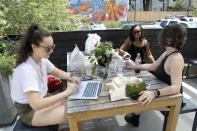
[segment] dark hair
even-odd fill
[[[141,28],[141,35],[139,39],[140,41],[141,42],[144,38],[143,30],[141,26],[136,24],[132,26],[129,32],[129,38],[131,41],[135,41],[135,38],[133,33],[135,33],[133,31],[136,26],[137,28],[137,26]]]
[[[30,26],[29,27],[26,32],[21,39],[19,46],[17,49],[16,62],[15,67],[16,67],[25,61],[29,57],[27,56],[31,56],[33,51],[31,45],[34,44],[38,47],[41,41],[42,43],[43,37],[47,37],[51,36],[51,33],[40,28],[39,25],[35,24],[33,24]]]
[[[159,37],[160,46],[163,48],[167,47],[168,46],[173,47],[179,50],[181,49],[181,48],[184,44],[186,39],[186,35],[187,33],[186,29],[179,24],[172,24],[165,26],[161,31]],[[172,40],[169,42],[166,40],[168,39]]]

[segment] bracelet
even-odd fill
[[[154,92],[155,97],[157,97],[156,91],[155,90],[151,90]]]
[[[160,91],[157,89],[153,89],[152,91],[154,92],[155,96],[155,97],[159,97],[160,95]]]

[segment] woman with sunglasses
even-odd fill
[[[129,32],[129,38],[127,39],[126,40],[120,48],[119,52],[122,56],[123,54],[123,58],[131,58],[131,60],[135,61],[136,56],[137,58],[137,53],[140,53],[140,56],[142,60],[142,63],[145,63],[144,58],[144,56],[145,52],[150,62],[153,63],[155,61],[151,53],[150,48],[148,42],[144,37],[143,35],[143,31],[141,27],[142,26],[137,25],[133,25],[135,26],[132,26]]]
[[[30,126],[45,126],[58,124],[63,123],[67,120],[67,97],[71,95],[75,91],[79,88],[79,85],[81,81],[80,78],[75,77],[55,67],[48,59],[53,52],[54,46],[53,39],[50,33],[42,29],[37,25],[33,23],[27,30],[23,37],[17,50],[16,63],[14,72],[13,77],[13,85],[11,93],[11,98],[15,101],[15,105],[19,116],[23,123]],[[47,94],[48,87],[47,86],[47,76],[48,72],[54,76],[64,79],[70,80],[72,83],[68,86],[66,90],[58,94],[52,96]]]
[[[166,88],[151,90],[143,91],[139,93],[140,97],[138,98],[138,102],[144,105],[146,105],[150,103],[154,98],[161,96],[171,95],[173,94],[182,93],[182,85],[181,87],[182,79],[182,73],[184,66],[184,59],[180,52],[181,47],[184,45],[186,38],[187,31],[180,25],[178,24],[170,24],[162,29],[160,33],[159,39],[161,47],[165,49],[166,50],[154,63],[150,64],[133,65],[127,61],[126,66],[127,68],[134,69],[144,70],[153,71],[153,74],[160,80],[164,82],[168,85]],[[125,120],[129,123],[135,126],[139,126],[139,115],[131,114],[125,116]],[[182,108],[184,106],[183,102],[182,104]]]

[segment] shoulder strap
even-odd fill
[[[178,52],[180,51],[176,51],[172,52],[168,55],[165,55],[168,57],[173,54]]]

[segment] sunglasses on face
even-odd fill
[[[54,50],[56,45],[54,43],[54,45],[50,47],[46,47],[39,45],[39,47],[45,48],[47,52],[51,52],[49,51]]]
[[[139,31],[134,31],[133,34],[136,34],[141,32],[141,30],[137,30]]]

